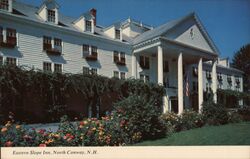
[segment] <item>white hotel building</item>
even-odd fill
[[[0,0],[0,64],[4,64],[24,65],[48,71],[56,72],[75,73],[94,73],[110,77],[114,76],[122,79],[127,78],[134,78],[155,83],[162,84],[166,87],[166,95],[164,98],[164,112],[169,111],[174,111],[181,113],[184,108],[192,107],[200,111],[202,105],[204,92],[212,91],[214,94],[218,88],[243,91],[243,87],[242,72],[236,69],[230,68],[228,59],[219,59],[219,52],[197,15],[193,13],[179,19],[168,22],[155,28],[142,24],[130,19],[130,18],[122,22],[115,23],[107,27],[102,27],[97,25],[97,11],[93,9],[79,16],[79,18],[73,18],[60,14],[60,6],[53,0],[46,0],[41,6],[37,7],[22,3],[17,0]],[[186,97],[186,78],[188,82],[190,95]],[[214,96],[215,102],[218,98]]]

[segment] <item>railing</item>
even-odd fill
[[[143,69],[149,69],[149,63],[145,63],[145,64],[141,62],[140,63],[140,67]]]
[[[16,45],[16,37],[7,37],[6,42],[3,41],[3,35],[1,35],[0,38],[0,45],[1,47],[10,48],[14,48]]]
[[[92,61],[96,61],[98,59],[97,54],[97,52],[92,52],[90,55],[86,56],[86,60]]]
[[[46,51],[47,54],[56,55],[61,55],[61,47],[58,47],[52,48],[52,44],[46,43],[44,43],[43,46],[43,50]]]
[[[125,64],[126,66],[126,59],[123,57],[122,56],[120,60],[119,61],[119,57],[115,56],[114,58],[114,62],[118,65],[124,66]]]

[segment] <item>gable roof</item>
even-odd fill
[[[143,33],[135,38],[133,41],[134,46],[135,45],[140,43],[154,38],[159,37],[163,35],[167,32],[184,22],[189,19],[192,18],[194,19],[201,31],[204,36],[204,37],[208,42],[210,46],[211,48],[212,46],[213,51],[218,54],[219,52],[217,48],[211,39],[203,26],[197,16],[194,12],[192,12],[186,16],[176,20],[173,20],[162,25],[157,27],[156,28]]]

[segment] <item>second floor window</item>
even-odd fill
[[[163,68],[164,73],[165,72],[169,72],[169,68],[168,61],[165,61],[164,59]]]
[[[52,48],[51,41],[51,37],[44,36],[43,39],[43,50],[47,50]]]
[[[206,76],[207,80],[211,80],[212,79],[211,74],[211,72],[207,70],[206,72]]]
[[[144,69],[149,69],[150,68],[149,63],[149,57],[141,56],[140,57],[140,66]]]
[[[115,32],[115,37],[116,39],[120,39],[120,30],[116,29]]]
[[[97,47],[96,46],[92,46],[91,49],[91,54],[93,55],[97,55]]]
[[[51,22],[55,22],[55,11],[53,10],[48,10],[48,21]]]
[[[8,10],[9,6],[9,1],[7,0],[0,0],[0,9],[5,10],[9,11]]]
[[[58,47],[61,47],[62,45],[62,40],[57,38],[55,38],[54,41],[54,45]]]
[[[52,71],[51,63],[49,62],[44,62],[43,65],[43,71],[53,72]]]
[[[89,55],[89,45],[87,45],[83,44],[83,53]]]
[[[91,32],[92,30],[92,22],[88,20],[86,20],[86,31],[87,31]]]
[[[54,72],[61,73],[62,73],[62,64],[54,64]]]
[[[6,60],[6,64],[8,65],[12,65],[16,66],[17,64],[17,59],[15,58],[7,57]]]
[[[16,30],[15,29],[7,28],[7,43],[13,44],[16,45]]]
[[[119,60],[119,52],[118,51],[114,51],[113,56],[113,58],[114,62],[118,62]]]

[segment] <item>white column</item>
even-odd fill
[[[92,18],[91,20],[91,29],[92,27],[91,32],[94,33],[95,31],[94,20]]]
[[[212,66],[212,85],[213,99],[216,104],[217,102],[217,72],[216,74],[217,70],[217,62],[215,61],[213,61]]]
[[[202,58],[199,59],[198,68],[198,102],[199,112],[201,112],[203,101],[203,62]]]
[[[178,113],[179,115],[182,114],[183,110],[183,60],[182,53],[180,53],[178,57]]]
[[[132,77],[135,79],[137,79],[137,57],[133,52],[132,54]]]
[[[11,14],[13,10],[13,6],[12,3],[13,5],[13,0],[9,0],[9,6],[8,10]]]
[[[158,84],[162,84],[163,86],[163,50],[161,46],[158,46],[158,56],[157,54],[158,60]]]

